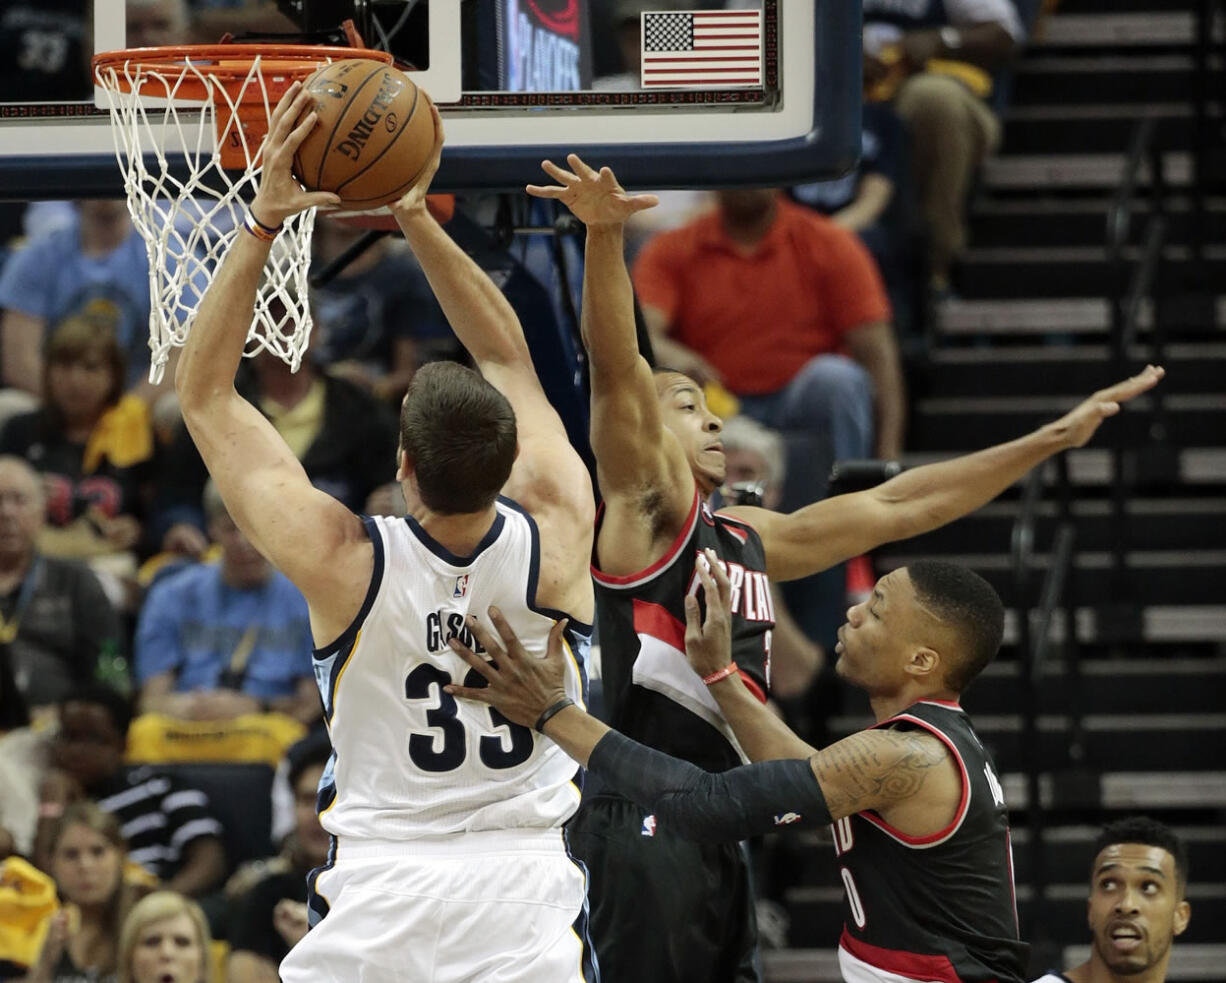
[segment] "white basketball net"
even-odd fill
[[[233,92],[190,59],[164,67],[131,61],[98,68],[98,83],[107,91],[117,158],[122,169],[131,217],[147,246],[150,283],[150,381],[160,382],[171,346],[183,346],[200,301],[234,238],[242,233],[247,204],[257,189],[260,170],[255,163],[263,142],[262,132],[250,137],[242,125],[229,126],[241,103],[257,110],[262,101],[265,121],[278,100],[270,97],[258,54],[244,82]],[[288,218],[266,265],[244,354],[250,357],[264,350],[273,352],[297,371],[313,325],[308,300],[308,269],[314,208]],[[218,133],[225,131],[241,148],[243,169],[228,171],[221,166]],[[176,106],[176,95],[188,79],[204,83],[212,98]],[[164,150],[169,146],[183,149],[188,171],[173,175]]]

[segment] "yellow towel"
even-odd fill
[[[132,395],[124,395],[116,405],[103,414],[87,441],[83,461],[83,473],[92,474],[105,459],[118,468],[130,467],[149,459],[153,453],[153,433],[149,409],[144,401]]]
[[[949,59],[930,59],[925,66],[926,71],[950,76],[961,82],[976,96],[986,99],[992,93],[993,83],[990,74],[973,64]],[[893,99],[902,83],[907,77],[902,65],[902,49],[896,45],[890,45],[883,48],[877,58],[890,69],[889,73],[874,86],[866,90],[865,97],[870,102],[885,101]]]

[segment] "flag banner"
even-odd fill
[[[762,16],[760,10],[728,10],[723,11],[665,12],[643,12],[642,17],[641,87],[646,88],[701,88],[721,87],[740,88],[762,86]]]

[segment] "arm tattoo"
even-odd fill
[[[819,752],[819,780],[831,812],[836,817],[846,816],[869,808],[878,808],[910,798],[920,790],[930,770],[945,760],[947,752],[938,739],[926,734],[907,732],[868,731],[855,734]]]

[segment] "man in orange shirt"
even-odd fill
[[[743,411],[794,439],[818,439],[825,449],[803,455],[809,462],[820,458],[825,467],[788,495],[805,499],[785,503],[794,509],[819,496],[832,461],[871,456],[892,459],[900,453],[905,411],[901,373],[891,325],[891,313],[879,273],[866,249],[852,233],[769,189],[719,191],[719,209],[653,239],[643,249],[634,267],[634,281],[660,362],[701,381],[718,380],[740,398]]]

